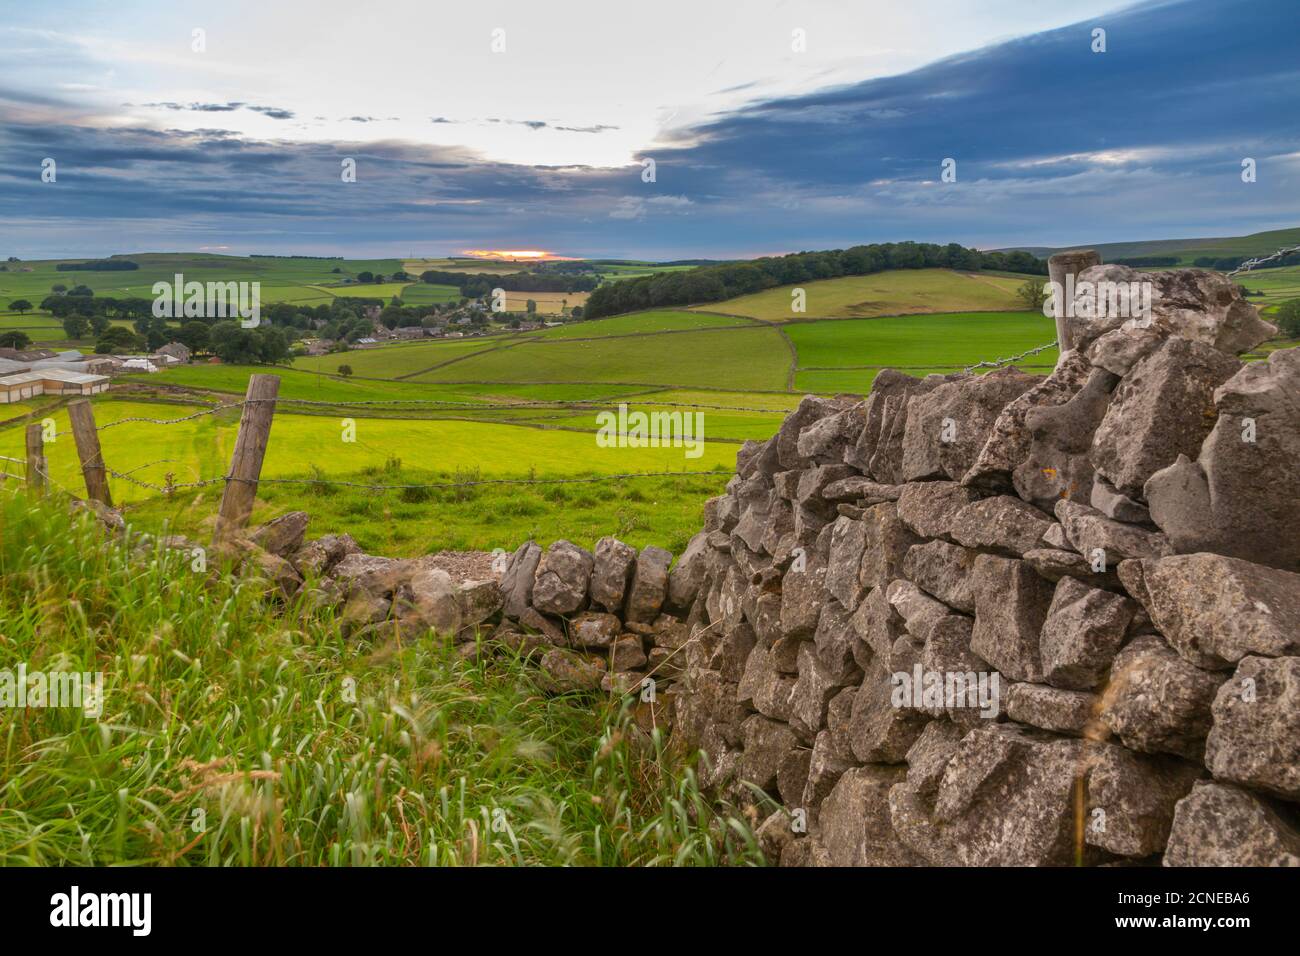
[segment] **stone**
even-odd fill
[[[1125,559],[1159,557],[1173,553],[1164,535],[1110,519],[1092,507],[1062,498],[1055,506],[1055,512],[1073,549],[1092,562],[1103,557],[1106,567],[1113,567]]]
[[[1029,452],[1012,470],[1012,481],[1016,494],[1022,499],[1045,511],[1050,511],[1059,499],[1089,501],[1095,473],[1089,457],[1093,435],[1104,416],[1118,377],[1104,369],[1092,368],[1083,387],[1066,401],[1058,405],[1032,407],[1025,412],[1025,429],[1029,436]]]
[[[1040,646],[1044,679],[1054,687],[1083,691],[1096,689],[1106,677],[1116,654],[1122,645],[1138,607],[1135,602],[1119,594],[1091,587],[1072,577],[1062,577],[1057,584],[1041,633]]]
[[[615,639],[610,649],[610,669],[620,671],[631,671],[646,667],[647,659],[640,635],[624,634]]]
[[[664,605],[665,610],[681,615],[686,613],[695,600],[704,581],[708,564],[708,533],[700,532],[691,538],[686,548],[670,571]]]
[[[392,594],[399,585],[407,581],[413,569],[412,561],[380,557],[357,553],[345,556],[332,570],[331,575],[349,594],[359,590],[385,596]]]
[[[921,538],[949,538],[956,515],[965,507],[978,500],[978,495],[973,491],[953,481],[920,481],[905,485],[897,503],[898,517],[912,532]]]
[[[659,647],[652,647],[647,654],[647,667],[648,673],[658,678],[673,678],[681,675],[684,670],[684,663],[681,655],[668,649]]]
[[[1102,693],[1101,720],[1130,749],[1146,753],[1171,753],[1200,763],[1212,721],[1211,706],[1222,678],[1189,664],[1177,654],[1157,635],[1140,635],[1118,653],[1112,666],[1109,683]]]
[[[1243,296],[1234,279],[1217,272],[1194,269],[1184,269],[1144,272],[1123,265],[1109,264],[1086,268],[1076,278],[1076,314],[1067,319],[1070,339],[1075,349],[1085,349],[1102,335],[1117,329],[1138,331],[1143,325],[1167,336],[1174,336],[1211,346],[1228,355],[1235,355],[1253,348],[1277,333],[1276,327],[1259,319],[1257,310]],[[1095,317],[1085,308],[1089,293],[1083,284],[1100,282],[1123,283],[1149,283],[1151,287],[1151,313],[1148,321],[1138,322],[1111,309],[1108,318]]]
[[[1017,557],[1044,544],[1043,536],[1055,523],[1053,519],[1028,503],[1010,495],[1000,495],[976,501],[962,508],[951,520],[950,534],[954,541],[966,547],[978,550],[988,550]]]
[[[1175,556],[1139,562],[1142,584],[1134,584],[1127,589],[1140,600],[1156,627],[1178,653],[1191,663],[1209,669],[1227,669],[1247,655],[1279,656],[1300,654],[1300,574],[1269,568],[1237,558],[1203,553]],[[1126,563],[1119,568],[1122,580],[1127,568],[1131,581],[1136,568]]]
[[[1293,817],[1286,818],[1268,801],[1237,787],[1202,780],[1176,806],[1171,830],[1162,863],[1167,867],[1300,867],[1300,832]]]
[[[1172,336],[1134,366],[1113,391],[1110,405],[1093,438],[1090,460],[1094,467],[1119,493],[1133,497],[1142,495],[1145,482],[1159,469],[1175,462],[1179,455],[1196,455],[1215,422],[1214,391],[1241,367],[1241,362],[1211,346]]]
[[[532,541],[527,541],[516,549],[508,561],[500,583],[501,590],[503,594],[503,612],[507,617],[518,619],[525,609],[530,607],[532,603],[533,584],[542,553],[540,547]]]
[[[955,722],[967,725],[997,718],[1002,709],[1001,675],[990,673],[990,666],[972,650],[972,620],[962,615],[948,615],[930,628],[921,653],[922,694],[928,689],[924,686],[925,679],[938,680],[942,689],[942,699],[926,709],[934,716],[946,715]]]
[[[920,865],[925,863],[897,839],[889,818],[889,790],[905,776],[904,768],[866,766],[845,771],[822,803],[818,814],[819,836],[833,866],[903,866]]]
[[[1001,492],[1013,490],[1011,472],[1029,457],[1032,439],[1026,423],[1026,416],[1031,408],[1058,406],[1070,400],[1083,387],[1092,368],[1077,350],[1067,352],[1052,373],[1008,403],[999,414],[977,459],[962,480],[963,485],[987,492]]]
[[[1148,507],[1117,491],[1105,478],[1099,474],[1094,476],[1094,481],[1091,493],[1090,505],[1107,517],[1119,521],[1132,523],[1151,524],[1151,517]]]
[[[1023,559],[1042,577],[1049,581],[1058,582],[1067,576],[1094,586],[1109,588],[1116,588],[1120,587],[1119,579],[1114,570],[1098,573],[1093,571],[1090,563],[1075,551],[1052,548],[1043,548],[1025,552]]]
[[[1300,801],[1300,657],[1271,658],[1248,656],[1241,659],[1232,678],[1219,688],[1212,707],[1213,723],[1206,745],[1205,763],[1215,778],[1263,791],[1290,801]]]
[[[862,441],[871,427],[871,419],[875,408],[879,408],[880,426],[865,472],[882,483],[897,483],[901,481],[905,434],[908,414],[908,405],[912,397],[925,394],[947,381],[947,376],[931,375],[919,380],[890,369],[879,371],[873,382],[868,411],[868,423]]]
[[[1060,689],[1043,684],[1013,683],[1006,693],[1006,711],[1011,720],[1058,733],[1082,736],[1095,717],[1099,702],[1096,695],[1085,692]]]
[[[1175,550],[1181,553],[1211,551],[1295,572],[1300,570],[1300,511],[1295,504],[1295,489],[1300,481],[1300,348],[1273,351],[1266,362],[1248,363],[1214,393],[1218,418],[1198,453],[1190,451],[1150,477],[1144,489],[1153,521],[1167,534]]]
[[[777,791],[786,807],[799,807],[806,787],[812,753],[810,749],[800,747],[788,752],[781,762],[777,774]]]
[[[975,608],[975,621],[970,648],[1004,675],[1016,680],[1041,684],[1043,676],[1039,639],[1053,595],[1053,588],[1022,561],[982,553],[975,561],[971,582]]]
[[[592,604],[602,610],[616,614],[621,612],[628,589],[637,554],[635,549],[613,537],[607,536],[599,539],[595,547],[590,584],[590,595]]]
[[[1138,755],[1111,744],[1096,744],[1089,753],[1084,838],[1088,844],[1121,856],[1141,859],[1161,852],[1168,841],[1177,803],[1186,797],[1203,771],[1197,766],[1171,757]]]
[[[531,606],[527,606],[518,616],[517,621],[520,626],[531,632],[541,635],[549,645],[562,646],[567,643],[564,631],[556,622],[542,614]]]
[[[893,608],[887,598],[887,588],[874,588],[867,596],[850,619],[850,624],[859,639],[853,645],[854,658],[859,667],[866,672],[871,666],[873,659],[888,660],[893,645],[903,634],[903,620]]]
[[[977,376],[965,376],[942,384],[925,394],[914,397],[908,403],[901,474],[904,481],[945,477],[959,482],[974,464],[990,435],[998,417],[1006,405],[1037,383],[1037,378],[1011,366]]]
[[[594,691],[600,688],[605,669],[599,660],[585,656],[577,652],[560,648],[552,648],[543,653],[540,664],[539,683],[549,692],[559,694],[574,692]]]
[[[791,828],[789,815],[784,808],[771,812],[754,831],[760,849],[769,866],[780,865],[787,850],[795,841],[795,836]]]
[[[890,395],[906,391],[916,380],[894,369],[881,369],[872,381],[870,392],[863,405],[863,427],[853,447],[845,450],[844,461],[865,474],[871,474],[869,465],[880,440],[886,401]]]
[[[931,821],[938,831],[934,836],[948,858],[938,861],[961,866],[1061,866],[1075,863],[1074,814],[1076,780],[1084,764],[1085,742],[1066,738],[1051,738],[1006,723],[976,727],[960,741],[946,765],[936,794]]]
[[[798,655],[798,676],[792,692],[790,726],[802,740],[811,743],[818,732],[823,727],[829,702],[842,686],[836,678],[821,662],[815,646],[810,642],[802,642]]]
[[[902,619],[909,634],[918,641],[925,641],[934,625],[952,614],[951,608],[941,602],[930,597],[909,581],[899,579],[890,583],[884,594],[888,601]],[[899,634],[892,633],[886,646],[891,646]]]
[[[787,415],[773,440],[775,442],[777,458],[781,469],[792,470],[801,470],[812,466],[816,463],[810,458],[800,454],[798,448],[798,440],[804,429],[827,417],[843,410],[840,404],[832,400],[824,399],[809,395],[804,397],[794,411]]]
[[[813,637],[826,596],[825,581],[826,567],[809,556],[803,571],[792,566],[782,580],[780,611],[780,631],[782,636],[799,639]]]
[[[855,610],[865,590],[858,579],[866,542],[865,528],[862,521],[841,517],[832,524],[830,551],[824,583],[825,589],[850,611]]]
[[[568,622],[569,642],[573,647],[590,650],[604,650],[611,646],[622,631],[622,623],[616,615],[607,613],[588,611],[577,615]]]
[[[306,544],[291,558],[292,562],[304,577],[318,577],[327,573],[347,555],[360,553],[361,549],[350,535],[345,533],[337,535],[329,534]]]
[[[849,729],[849,742],[853,755],[862,763],[901,763],[931,716],[919,710],[894,705],[890,666],[881,661],[876,661],[854,696]],[[912,667],[907,667],[904,671],[910,674]]]
[[[783,760],[798,747],[798,740],[786,724],[755,714],[745,719],[742,726],[743,746],[740,767],[740,778],[764,790],[773,790],[777,783],[778,772]]]
[[[830,504],[823,499],[823,490],[827,485],[854,474],[853,470],[847,465],[839,463],[828,465],[820,465],[799,473],[794,497],[797,501],[806,505],[810,504],[826,510]]]
[[[858,637],[853,627],[850,614],[837,600],[829,600],[823,607],[813,639],[813,644],[822,666],[831,678],[842,685],[852,682],[858,671],[854,650]]]
[[[825,500],[833,502],[855,502],[864,500],[869,504],[875,504],[887,501],[897,501],[906,486],[882,484],[861,475],[851,475],[827,484],[822,490],[822,496]]]
[[[974,551],[938,540],[912,546],[906,553],[900,577],[905,577],[952,608],[969,614],[975,612],[975,600],[972,585],[972,574],[976,560],[980,555]]]
[[[799,456],[821,464],[843,464],[845,452],[854,446],[865,424],[865,413],[861,403],[857,403],[842,411],[826,416],[802,430],[795,445]]]
[[[1123,378],[1135,364],[1160,346],[1166,336],[1162,331],[1155,328],[1136,328],[1116,329],[1105,333],[1090,343],[1086,350],[1087,361],[1095,366],[1103,368]]]
[[[248,535],[250,541],[268,553],[285,558],[297,551],[302,547],[310,516],[304,511],[292,511],[279,516],[251,531]]]
[[[667,592],[668,574],[673,555],[666,550],[655,546],[646,546],[637,557],[630,587],[623,616],[630,622],[651,622],[660,614]]]
[[[887,502],[872,507],[863,512],[864,549],[858,580],[864,589],[886,587],[890,581],[903,576],[904,560],[910,547],[920,541],[899,518],[896,504]]]
[[[591,553],[565,540],[558,540],[548,548],[539,561],[534,579],[532,603],[537,610],[545,614],[568,615],[583,609],[587,602],[588,587],[594,560]]]
[[[803,807],[811,817],[815,817],[821,804],[842,774],[854,765],[852,753],[836,745],[834,732],[826,728],[818,733],[810,753],[806,783],[801,799],[796,805]]]

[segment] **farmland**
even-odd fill
[[[929,270],[807,282],[809,316],[793,319],[771,307],[789,298],[781,288],[693,309],[658,309],[530,331],[395,344],[298,359],[279,373],[281,397],[264,472],[256,519],[302,506],[313,514],[316,531],[348,530],[369,549],[396,554],[455,548],[511,547],[523,538],[566,538],[588,546],[604,533],[618,533],[634,544],[655,542],[679,549],[698,524],[700,503],[724,486],[739,442],[771,436],[804,392],[865,394],[879,367],[894,366],[916,375],[953,371],[982,360],[1017,354],[1053,339],[1053,323],[1039,314],[1005,308],[1019,278]],[[230,410],[171,425],[132,422],[102,431],[105,458],[113,469],[152,485],[219,477],[228,463],[238,411]],[[256,366],[195,364],[122,379],[94,404],[100,426],[127,417],[174,419],[241,396]],[[599,413],[622,402],[647,412],[699,411],[704,417],[704,452],[689,460],[681,448],[602,447],[595,442]],[[209,526],[220,486],[178,490],[168,497],[115,477],[112,491],[143,527],[163,524],[202,536]],[[61,434],[50,453],[53,480],[74,489],[80,480],[63,410],[51,413]],[[920,312],[882,317],[817,317],[814,310],[845,314],[867,309],[867,301]],[[21,428],[0,427],[0,455],[21,456]],[[1020,362],[1025,369],[1044,374],[1056,361],[1054,349]],[[613,473],[697,471],[699,475],[610,480]],[[497,479],[545,479],[553,484],[463,484]],[[964,308],[928,314],[917,306],[955,303]],[[356,442],[343,442],[343,419],[355,423]],[[392,486],[461,484],[461,488]]]
[[[961,311],[1004,311],[1020,307],[1014,292],[1028,277],[1010,277],[981,273],[965,273],[942,269],[921,269],[885,272],[802,283],[798,286],[781,286],[698,308],[769,321],[783,321],[803,317],[863,317]],[[803,287],[807,295],[805,312],[800,315],[792,311],[792,291]]]

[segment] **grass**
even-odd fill
[[[534,301],[538,315],[560,315],[577,306],[584,306],[591,293],[585,292],[548,292],[506,291],[506,310],[513,312],[525,312],[528,300]]]
[[[1018,307],[1015,291],[1028,277],[1011,277],[981,273],[962,273],[940,269],[888,271],[864,276],[850,276],[777,287],[753,294],[699,306],[700,310],[749,317],[766,321],[786,321],[804,318],[841,317],[858,317],[966,311],[1007,311]],[[802,287],[806,293],[806,310],[803,314],[792,312],[792,290]]]
[[[330,613],[296,600],[280,607],[253,581],[193,573],[187,560],[166,552],[137,555],[105,543],[91,523],[0,491],[0,516],[9,532],[0,539],[0,667],[103,673],[103,712],[98,721],[75,708],[27,707],[5,721],[0,746],[0,865],[331,866],[403,865],[703,865],[760,863],[754,838],[743,816],[701,797],[691,764],[656,731],[647,738],[634,729],[616,701],[542,695],[527,664],[510,655],[463,662],[434,634],[401,647],[342,641]]]
[[[294,360],[294,368],[335,374],[341,365],[349,365],[357,376],[390,379],[423,371],[452,359],[497,347],[504,341],[504,337],[481,337],[467,339],[391,344],[369,349],[353,349],[346,352],[317,356],[300,357]]]
[[[713,329],[622,339],[615,337],[576,341],[525,339],[515,345],[479,353],[457,363],[414,377],[416,381],[608,382],[749,390],[784,389],[791,359],[789,351],[776,329],[755,326],[751,328]]]

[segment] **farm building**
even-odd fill
[[[162,355],[167,355],[178,363],[187,363],[191,360],[192,354],[191,349],[179,342],[173,341],[162,347],[157,350],[157,354]]]
[[[42,395],[71,395],[88,396],[101,393],[109,387],[108,376],[96,375],[56,368],[48,368],[14,373],[0,378],[0,404],[14,403]]]

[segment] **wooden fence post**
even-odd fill
[[[36,495],[42,495],[46,491],[48,466],[44,452],[43,429],[40,423],[32,423],[26,427],[26,480],[29,491]]]
[[[68,411],[88,498],[98,501],[111,508],[112,502],[107,479],[106,469],[97,432],[91,403],[83,398],[69,403]]]
[[[1066,314],[1067,305],[1066,296],[1066,288],[1067,276],[1076,276],[1086,268],[1101,264],[1100,255],[1094,250],[1079,250],[1052,255],[1048,260],[1049,280],[1062,290],[1061,296],[1054,298],[1054,312],[1059,356],[1064,356],[1071,346]],[[1058,367],[1061,360],[1058,356]]]
[[[254,374],[250,378],[242,411],[237,438],[220,506],[214,537],[217,542],[246,525],[255,501],[257,485],[268,442],[280,380],[276,374]]]

